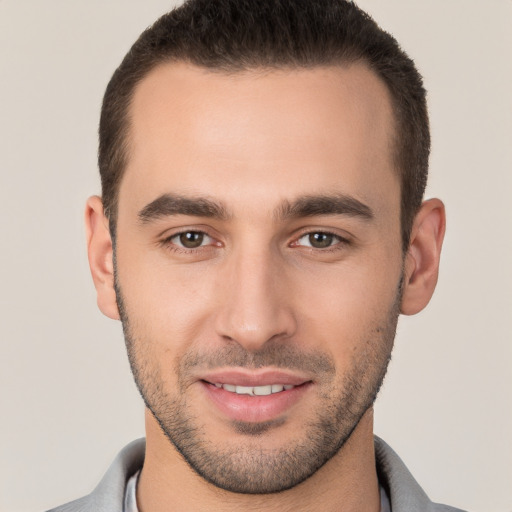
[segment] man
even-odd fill
[[[92,495],[53,510],[117,510],[151,512],[170,510],[419,511],[456,509],[431,503],[394,452],[373,434],[373,404],[389,363],[399,313],[414,315],[427,305],[435,288],[445,224],[444,205],[437,199],[422,202],[428,169],[429,135],[425,96],[420,75],[396,42],[352,3],[338,0],[299,1],[286,0],[192,0],[158,20],[133,46],[107,87],[101,115],[99,161],[103,196],[88,199],[86,217],[89,259],[101,311],[110,318],[121,319],[133,375],[146,405],[146,443],[139,441],[125,447]]]

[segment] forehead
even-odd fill
[[[270,205],[286,196],[337,191],[351,194],[367,202],[373,195],[377,200],[387,186],[398,200],[397,177],[392,160],[393,120],[391,102],[387,88],[362,62],[343,67],[330,67],[294,70],[253,70],[233,73],[215,72],[184,63],[168,63],[155,68],[137,87],[130,108],[129,157],[119,196],[121,208],[124,190],[130,190],[130,198],[140,204],[168,192],[213,196],[234,204],[256,198]]]

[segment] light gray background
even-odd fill
[[[96,164],[96,133],[101,97],[110,75],[140,31],[170,7],[171,1],[0,0],[0,408],[0,510],[7,512],[42,510],[90,492],[122,445],[143,434],[142,405],[130,375],[119,325],[99,314],[86,260],[82,214],[86,196],[99,192]],[[395,448],[433,499],[479,512],[512,512],[512,180],[511,123],[512,103],[512,2],[508,0],[361,0],[360,5],[368,10],[382,26],[394,34],[416,62],[424,76],[429,93],[433,140],[429,196],[440,196],[447,204],[448,228],[439,287],[430,306],[420,316],[401,320],[394,359],[376,410],[376,431]]]

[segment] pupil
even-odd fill
[[[188,232],[180,234],[180,241],[183,246],[187,248],[195,248],[201,246],[203,241],[204,237],[203,233],[197,232]]]
[[[314,233],[309,236],[309,240],[312,247],[319,248],[324,248],[329,247],[332,243],[333,239],[333,235],[328,234],[324,233]]]

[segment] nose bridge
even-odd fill
[[[295,323],[290,305],[283,290],[285,286],[282,259],[266,245],[248,244],[232,251],[225,264],[223,275],[224,299],[217,318],[217,331],[221,336],[235,341],[249,350],[256,351],[272,338],[290,336],[295,331]]]

